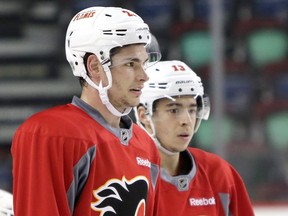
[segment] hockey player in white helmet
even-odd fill
[[[146,82],[140,99],[141,103],[135,111],[138,124],[142,126],[150,135],[154,140],[159,150],[161,157],[161,169],[160,173],[161,177],[159,216],[174,215],[180,216],[195,215],[227,216],[232,215],[243,215],[252,216],[253,212],[249,198],[242,180],[238,173],[225,161],[221,158],[215,155],[196,148],[189,147],[190,142],[197,131],[202,120],[207,120],[210,112],[210,106],[209,97],[204,94],[204,89],[200,78],[191,68],[181,61],[174,60],[172,61],[161,61],[146,70],[149,77],[148,83]]]
[[[14,216],[13,209],[13,195],[10,193],[4,190],[0,189],[0,216]]]
[[[158,139],[152,119],[153,115],[153,111],[155,111],[155,103],[157,100],[165,98],[175,102],[176,99],[172,97],[188,96],[192,96],[195,101],[195,114],[196,119],[195,124],[193,129],[194,133],[198,130],[200,124],[202,119],[207,120],[209,116],[210,110],[210,104],[209,97],[204,94],[204,89],[200,78],[183,62],[174,60],[175,61],[162,61],[146,70],[149,75],[149,81],[145,85],[141,98],[140,102],[145,109],[144,114],[148,116],[150,128],[149,129],[151,135],[160,149],[168,154],[175,154],[170,150],[162,146]],[[139,125],[142,125],[139,118],[139,115],[135,115]]]
[[[91,86],[96,89],[102,102],[113,115],[118,116],[122,116],[127,114],[131,111],[132,105],[127,107],[115,107],[110,100],[108,91],[112,86],[113,80],[111,72],[112,68],[116,68],[131,62],[135,63],[133,53],[128,53],[121,58],[112,58],[118,48],[124,47],[131,44],[148,47],[151,41],[151,35],[149,31],[149,28],[138,15],[131,11],[127,10],[111,8],[105,8],[98,7],[84,10],[76,15],[71,21],[66,32],[66,41],[65,43],[66,57],[71,66],[74,76],[81,77]],[[105,72],[105,76],[99,78],[96,82],[87,69],[86,61],[85,57],[89,58],[88,54],[97,57],[98,61]],[[151,63],[159,61],[161,56],[159,52],[148,53],[148,56],[137,56],[137,58],[141,57],[143,62],[139,62],[141,67],[148,67]],[[134,92],[139,91],[139,86],[135,87]]]
[[[49,216],[59,215],[64,216],[102,216],[106,215],[133,216],[150,216],[157,215],[157,194],[160,158],[157,149],[149,135],[130,120],[128,114],[133,106],[138,105],[144,84],[148,79],[145,69],[159,59],[160,53],[151,54],[147,52],[151,38],[149,28],[138,15],[127,9],[112,7],[90,7],[79,12],[72,18],[68,26],[65,43],[66,55],[74,76],[79,77],[82,89],[79,96],[74,96],[71,103],[42,111],[32,116],[19,127],[15,134],[12,145],[13,167],[13,190],[15,215],[28,216],[34,215]]]

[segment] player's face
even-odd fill
[[[174,97],[175,101],[168,99],[162,99],[158,101],[156,107],[156,111],[154,111],[152,119],[155,127],[156,135],[159,141],[164,148],[173,152],[180,152],[186,149],[193,136],[196,119],[196,114],[197,110],[196,101],[193,96],[182,96],[180,97]]]
[[[149,79],[144,69],[144,65],[146,64],[148,57],[145,47],[141,44],[136,45],[130,45],[126,47],[121,48],[112,58],[112,64],[111,68],[112,78],[112,86],[108,93],[110,101],[118,110],[122,110],[128,107],[133,107],[139,104],[139,97],[142,93],[143,84]]]

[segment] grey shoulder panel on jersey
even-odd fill
[[[225,216],[232,216],[231,211],[230,213],[229,207],[230,203],[229,194],[225,193],[219,193],[220,199],[221,199],[221,203],[225,213]]]
[[[91,164],[94,159],[96,155],[96,146],[91,146],[88,150],[81,158],[75,166],[74,165],[73,172],[73,179],[67,193],[66,193],[69,205],[71,214],[73,214],[75,203],[75,202],[81,193],[82,190],[88,178],[89,173]]]
[[[156,164],[151,164],[151,173],[152,185],[154,189],[155,189],[157,181],[158,175],[160,174],[159,171],[159,166]]]

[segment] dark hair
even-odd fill
[[[156,109],[159,102],[162,98],[155,100],[152,105],[152,111],[153,113],[156,112]]]

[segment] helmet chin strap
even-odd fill
[[[83,71],[81,74],[81,75],[89,85],[98,90],[99,96],[101,100],[101,101],[112,114],[118,117],[124,116],[130,113],[130,112],[132,108],[133,107],[127,108],[122,112],[119,111],[110,103],[108,95],[108,89],[110,89],[112,85],[112,78],[110,69],[108,64],[107,63],[109,62],[107,62],[103,64],[103,67],[108,79],[108,85],[104,87],[103,87],[102,83],[102,79],[99,84],[100,85],[96,85],[90,78],[87,74],[87,73]]]
[[[169,150],[162,146],[158,139],[155,137],[153,139],[156,144],[157,148],[162,152],[167,155],[171,156],[176,155],[179,153],[177,152],[173,152]]]
[[[99,96],[102,102],[111,113],[116,116],[119,117],[129,114],[132,108],[133,107],[127,108],[121,113],[110,103],[107,92],[108,89],[102,86],[102,81],[100,81],[98,88]]]

